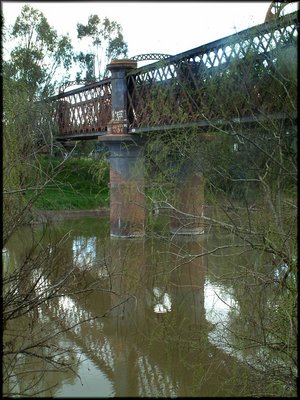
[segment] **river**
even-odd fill
[[[275,373],[289,367],[288,362],[266,344],[271,313],[275,310],[279,290],[273,278],[271,265],[263,254],[259,254],[229,234],[213,232],[193,237],[150,234],[142,239],[119,239],[110,237],[108,218],[82,218],[49,224],[24,227],[13,236],[3,252],[4,269],[7,273],[34,256],[29,250],[35,242],[34,254],[47,250],[48,257],[53,257],[51,268],[66,271],[72,268],[72,273],[68,278],[68,290],[60,289],[56,297],[36,307],[35,314],[29,314],[12,320],[4,331],[4,341],[14,337],[12,346],[26,348],[25,343],[42,338],[45,332],[59,332],[50,338],[39,354],[27,351],[4,360],[4,370],[9,376],[4,382],[4,394],[15,396],[24,393],[29,396],[76,397],[215,397],[296,395],[285,377],[282,383]],[[37,265],[35,292],[56,284],[55,276],[40,270]],[[58,372],[44,363],[48,352],[57,352],[60,365]],[[72,364],[73,371],[65,367],[67,363]]]

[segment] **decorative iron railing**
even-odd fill
[[[128,115],[132,132],[148,127],[173,126],[202,121],[209,121],[219,119],[243,118],[247,116],[268,114],[293,111],[295,104],[290,100],[295,98],[296,86],[290,82],[289,75],[292,64],[296,65],[297,51],[298,24],[297,13],[293,13],[274,21],[262,24],[238,33],[146,66],[127,72],[128,100]]]
[[[146,54],[142,54],[136,55],[130,58],[131,60],[140,61],[145,61],[160,60],[165,59],[170,57],[172,56],[168,54],[156,53],[148,53]]]
[[[130,133],[146,130],[150,130],[197,125],[209,125],[211,121],[221,120],[226,121],[250,119],[254,116],[296,114],[297,87],[296,82],[298,24],[297,13],[292,13],[272,22],[268,22],[174,56],[162,55],[160,61],[129,71],[126,76],[127,84],[127,115]],[[112,88],[111,77],[98,82],[91,83],[80,88],[61,93],[51,98],[55,106],[53,117],[58,126],[59,136],[64,137],[102,133],[107,132],[107,126],[112,117]]]
[[[106,131],[108,122],[111,120],[111,79],[104,79],[104,80],[86,85],[80,88],[68,91],[52,97],[50,100],[55,101],[56,105],[53,117],[58,126],[59,134],[61,136],[102,132]]]

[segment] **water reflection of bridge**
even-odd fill
[[[49,311],[54,319],[60,321],[66,327],[76,325],[69,333],[69,337],[81,350],[106,376],[113,385],[115,396],[146,396],[157,397],[189,396],[195,389],[195,395],[217,395],[219,389],[215,386],[214,381],[218,375],[219,387],[224,395],[230,383],[232,391],[232,368],[238,362],[209,342],[208,336],[211,326],[205,317],[204,297],[205,265],[201,257],[187,263],[181,257],[185,255],[199,253],[201,249],[201,241],[176,241],[170,244],[148,243],[141,240],[110,240],[108,246],[97,246],[97,241],[81,237],[81,242],[86,244],[81,249],[81,258],[76,257],[80,238],[76,235],[66,250],[78,265],[77,284],[80,289],[83,280],[89,283],[101,281],[101,285],[88,295],[61,298]],[[104,260],[104,255],[111,262],[105,275],[100,260]],[[202,371],[201,379],[195,380],[194,376],[197,370]],[[111,284],[113,293],[109,293],[100,289],[107,289]],[[92,318],[106,314],[104,318]],[[91,318],[90,322],[80,323]]]

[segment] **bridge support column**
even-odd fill
[[[144,184],[143,161],[143,142],[128,134],[127,101],[127,95],[126,72],[131,69],[136,68],[137,62],[130,60],[114,60],[107,67],[112,72],[112,118],[108,126],[108,133],[98,139],[102,142],[109,148],[110,178],[110,214],[111,236],[122,237],[139,237],[144,235],[145,208],[144,207]]]
[[[204,207],[204,181],[202,173],[193,171],[186,166],[178,173],[176,180],[174,205],[175,209],[173,211],[170,222],[170,229],[172,234],[181,235],[196,235],[204,233],[203,213]]]
[[[144,182],[142,150],[129,136],[126,141],[124,137],[122,140],[112,137],[106,139],[105,143],[108,147],[110,152],[109,158],[110,168],[110,214],[111,236],[120,237],[139,237],[144,235],[145,208],[144,207]]]

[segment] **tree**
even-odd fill
[[[128,49],[128,47],[123,37],[121,25],[114,21],[110,21],[106,16],[102,21],[98,15],[89,15],[87,26],[78,22],[77,27],[77,35],[79,39],[86,39],[91,43],[92,53],[85,54],[81,52],[76,56],[78,60],[86,70],[86,78],[91,77],[91,65],[92,59],[94,56],[94,78],[100,80],[103,76],[106,64],[113,58],[126,57]],[[80,72],[76,77],[80,78]]]
[[[17,47],[11,51],[11,59],[3,64],[3,213],[2,253],[4,258],[2,298],[3,356],[3,395],[37,395],[43,390],[39,385],[47,371],[76,371],[77,363],[74,357],[74,351],[63,344],[56,342],[56,338],[68,329],[41,317],[40,312],[47,312],[49,301],[77,291],[70,283],[70,277],[75,271],[76,267],[72,260],[66,260],[66,270],[62,271],[58,267],[57,258],[64,257],[64,240],[52,242],[51,248],[43,243],[43,236],[49,233],[47,225],[38,239],[34,233],[36,220],[33,207],[42,190],[50,183],[54,185],[56,173],[63,167],[64,160],[56,167],[41,168],[41,157],[39,150],[46,141],[45,127],[50,130],[49,104],[38,99],[51,93],[56,84],[53,73],[61,63],[67,66],[72,54],[69,39],[59,39],[54,31],[50,28],[42,14],[25,5],[13,28],[13,36],[18,39]],[[17,242],[25,246],[25,254],[20,259],[10,241],[14,235]],[[90,285],[86,284],[78,290],[85,291]],[[26,229],[26,234],[22,233],[21,229]]]
[[[58,72],[62,74],[61,82],[66,73],[71,67],[73,60],[73,49],[69,36],[59,36],[55,30],[49,24],[45,16],[39,11],[27,5],[24,5],[19,16],[9,32],[7,37],[16,44],[10,53],[10,58],[7,62],[11,77],[17,81],[23,82],[27,84],[29,100],[35,100],[41,97],[46,97],[52,94],[58,87],[60,78]]]
[[[80,71],[77,72],[76,77],[76,81],[78,82],[83,79],[83,80],[87,82],[91,81],[95,81],[95,58],[94,54],[90,53],[84,54],[83,52],[79,52],[77,56],[76,57],[77,62],[78,62],[80,67]],[[85,74],[82,78],[82,73],[86,73]]]
[[[3,63],[5,95],[4,101],[5,105],[5,130],[13,130],[6,136],[7,144],[14,136],[18,142],[21,157],[25,154],[32,159],[37,149],[48,148],[51,154],[54,148],[53,137],[54,128],[52,118],[52,108],[45,100],[58,88],[60,80],[64,79],[73,62],[73,50],[70,38],[66,36],[59,36],[55,30],[51,27],[42,13],[28,5],[24,5],[19,16],[11,27],[5,28],[5,44],[10,56]],[[21,101],[20,112],[17,111],[16,104]],[[34,146],[29,152],[27,146]],[[9,149],[7,154],[12,154]]]

